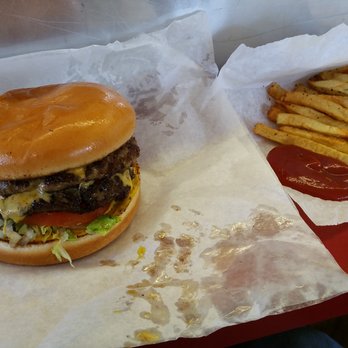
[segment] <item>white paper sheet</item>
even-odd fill
[[[250,133],[255,123],[260,122],[268,123],[265,114],[266,109],[270,102],[264,88],[274,81],[285,87],[291,87],[297,82],[322,70],[348,63],[348,27],[342,24],[321,36],[309,35],[303,35],[268,44],[255,48],[250,48],[242,45],[233,53],[220,74],[219,82],[224,84],[230,100],[237,112],[245,121]],[[348,221],[347,202],[336,202],[317,199],[290,189],[286,189],[290,196],[302,207],[305,212],[316,225],[335,225]],[[269,142],[253,136],[266,155],[272,146]]]
[[[113,347],[134,346],[173,339],[181,336],[198,337],[223,327],[323,301],[348,290],[348,278],[317,238],[302,221],[284,191],[267,165],[240,117],[234,110],[219,83],[213,85],[216,74],[210,35],[204,14],[199,13],[186,19],[178,20],[162,31],[149,35],[143,35],[128,42],[70,50],[44,52],[1,60],[2,90],[23,86],[81,80],[97,81],[117,87],[135,106],[138,117],[136,136],[141,149],[142,197],[139,211],[129,229],[116,241],[98,253],[74,263],[74,269],[67,264],[50,267],[23,267],[1,264],[0,308],[2,321],[0,331],[3,347]]]

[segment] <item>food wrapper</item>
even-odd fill
[[[348,27],[343,24],[334,28],[322,36],[308,35],[303,35],[264,45],[256,48],[252,48],[242,45],[233,53],[223,68],[219,78],[219,83],[224,84],[226,92],[237,113],[244,119],[250,134],[254,125],[258,122],[269,123],[266,118],[266,109],[271,103],[265,89],[273,80],[286,88],[291,88],[297,83],[305,80],[319,71],[348,64]],[[347,212],[348,202],[340,202],[318,199],[289,188],[284,188],[288,193],[301,207],[310,219],[317,225],[336,225],[341,223],[348,222],[348,216]],[[255,140],[265,155],[266,155],[273,145],[255,135]]]
[[[94,46],[77,49],[42,52],[1,60],[2,89],[81,80],[101,82],[115,87],[130,100],[137,112],[136,137],[141,148],[142,195],[139,210],[129,229],[114,242],[98,253],[74,262],[74,269],[68,264],[45,267],[26,267],[0,264],[2,283],[0,290],[1,338],[3,347],[129,347],[186,337],[201,337],[221,328],[321,302],[348,291],[348,278],[318,239],[302,221],[287,195],[273,174],[247,128],[239,110],[235,111],[226,95],[223,76],[216,81],[217,70],[214,60],[212,41],[205,14],[200,12],[189,17],[175,21],[161,31],[142,35],[124,43],[117,42],[104,46]],[[263,101],[259,97],[248,101],[253,105]]]

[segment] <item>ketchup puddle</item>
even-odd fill
[[[343,201],[348,200],[348,166],[337,160],[321,155],[312,152],[292,145],[284,145],[276,147],[269,152],[267,159],[281,182],[285,186],[290,187],[303,193],[308,194],[323,199],[335,201]]]
[[[323,199],[338,201],[348,200],[348,166],[341,162],[292,145],[280,145],[271,150],[267,157],[269,162],[281,183],[285,186],[290,187],[306,194]],[[323,226],[316,226],[301,208],[298,203],[294,202],[298,210],[301,217],[319,238],[332,255],[343,270],[348,274],[348,222],[337,225]]]

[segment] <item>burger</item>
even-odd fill
[[[70,261],[86,256],[108,245],[126,229],[135,215],[139,200],[140,182],[140,171],[137,162],[139,155],[139,148],[134,137],[135,123],[135,112],[125,98],[109,87],[94,83],[77,82],[11,90],[0,96],[0,261],[8,263],[26,265],[47,265]]]

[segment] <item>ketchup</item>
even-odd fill
[[[337,201],[341,201],[348,200],[348,166],[339,161],[326,156],[320,155],[293,145],[282,145],[276,147],[269,152],[267,159],[280,181],[283,185],[297,190],[303,193],[308,194],[323,199]]]

